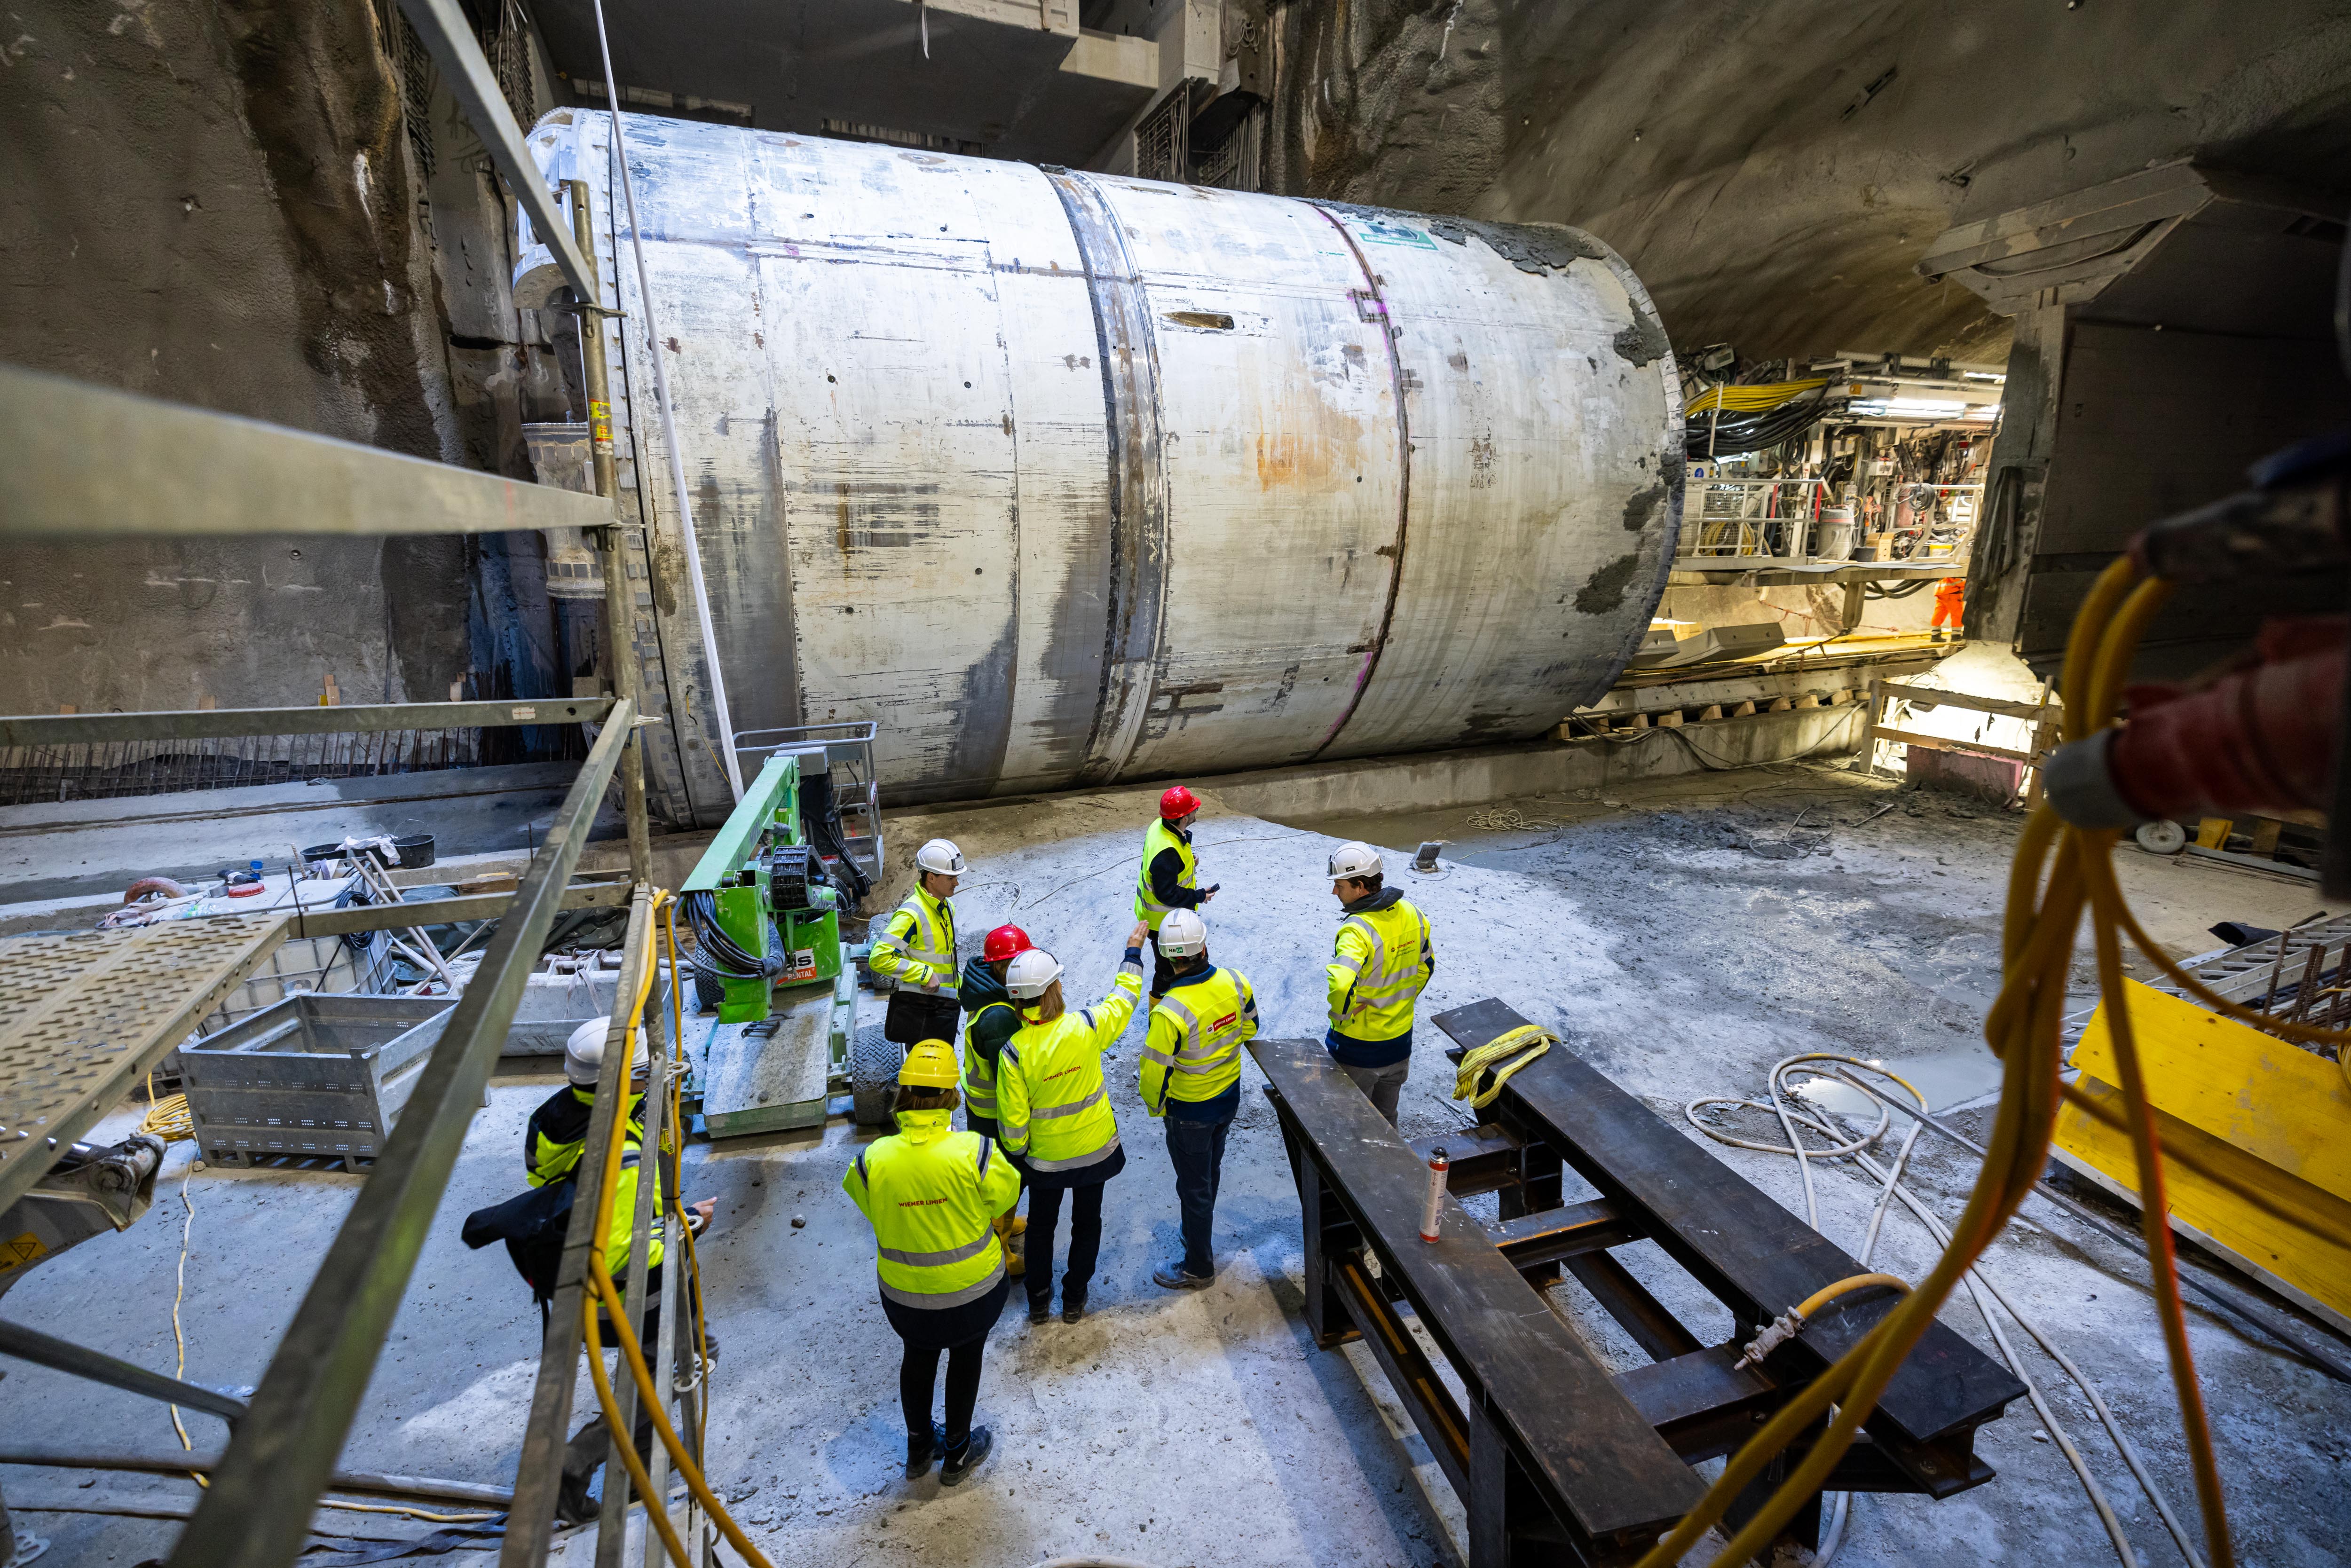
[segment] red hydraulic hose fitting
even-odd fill
[[[2082,828],[2124,830],[2150,820],[2240,811],[2273,813],[2328,809],[2343,712],[2346,625],[2343,617],[2273,619],[2257,634],[2252,661],[2199,687],[2137,685],[2126,692],[2127,724],[2056,749],[2043,774],[2043,794],[2061,817]]]

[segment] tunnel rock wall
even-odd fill
[[[1926,284],[1914,264],[1943,230],[2185,156],[2339,190],[2351,145],[2351,6],[2339,0],[2252,0],[2235,5],[2062,5],[2020,0],[1957,6],[1907,0],[1827,6],[1806,0],[1464,0],[1460,5],[1357,0],[1282,7],[1274,120],[1274,189],[1515,221],[1572,223],[1605,239],[1642,276],[1680,346],[1731,341],[1749,358],[1883,350],[1999,360],[2010,329],[1959,284]]]
[[[423,111],[435,94],[421,47],[401,67],[396,8],[359,0],[292,6],[258,0],[99,5],[27,0],[12,9],[0,105],[0,360],[181,402],[528,477],[518,421],[549,378],[518,358],[527,331],[506,300],[510,257],[504,207],[444,90],[442,130],[456,134],[429,193],[414,150],[434,145]],[[475,570],[481,549],[505,557],[502,540],[290,538],[18,547],[0,565],[0,712],[265,706],[317,700],[330,675],[344,701],[439,700],[494,662],[478,658],[468,613],[509,643],[527,614],[499,572],[486,607]],[[444,259],[464,248],[500,250],[492,266],[442,277]],[[452,376],[453,351],[475,361]]]

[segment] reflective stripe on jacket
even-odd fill
[[[992,1120],[998,1114],[997,1092],[998,1066],[974,1040],[974,1031],[984,1019],[1010,1015],[1017,1022],[1018,1015],[1009,1001],[987,1002],[967,1019],[964,1032],[962,1082],[965,1107],[969,1114]]]
[[[615,1281],[625,1288],[624,1271],[631,1258],[642,1151],[634,1134],[624,1143],[621,1161],[622,1169],[614,1197],[606,1248],[606,1267]],[[662,1219],[664,1206],[659,1160],[654,1161],[650,1195],[654,1218],[648,1237],[647,1268],[660,1265],[664,1256]],[[594,1195],[582,1188],[574,1201],[595,1201]]]
[[[1151,865],[1164,851],[1174,850],[1182,862],[1177,884],[1187,890],[1196,889],[1197,864],[1194,852],[1185,837],[1163,821],[1155,821],[1147,831],[1138,878],[1134,912],[1136,917],[1146,921],[1151,930],[1157,930],[1165,917],[1175,906],[1160,904],[1151,882]]]
[[[1120,1145],[1101,1067],[1102,1053],[1123,1033],[1143,990],[1140,964],[1131,956],[1123,962],[1112,993],[1088,1009],[1066,1012],[1050,1023],[1025,1024],[1001,1049],[998,1079],[998,1135],[1007,1152],[1024,1156],[1033,1173],[1050,1173],[1081,1168],[1108,1158]]]
[[[985,1296],[1004,1275],[1004,1257],[994,1228],[994,1219],[1012,1207],[1019,1193],[1019,1173],[985,1136],[952,1130],[948,1110],[900,1112],[898,1134],[877,1140],[855,1158],[841,1184],[874,1228],[880,1290],[889,1300],[914,1308],[945,1310]]]
[[[1259,1023],[1252,988],[1246,977],[1232,969],[1214,968],[1177,977],[1152,1013],[1139,1066],[1141,1097],[1153,1118],[1162,1115],[1167,1099],[1189,1102],[1211,1100],[1226,1092],[1239,1078],[1241,1044],[1256,1036]]]
[[[1412,1030],[1415,1002],[1433,971],[1433,954],[1426,918],[1410,903],[1400,898],[1384,907],[1350,914],[1342,920],[1334,943],[1334,956],[1327,970],[1330,1028],[1352,1039],[1368,1040],[1391,1040]]]
[[[874,971],[910,989],[920,988],[926,979],[936,979],[936,994],[951,999],[957,995],[956,936],[952,906],[932,896],[919,883],[885,921],[882,935],[874,939],[869,963]]]

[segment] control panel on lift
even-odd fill
[[[802,813],[802,765],[818,771],[828,767],[822,747],[771,755],[684,884],[680,900],[696,938],[695,967],[703,984],[714,976],[724,988],[717,1016],[722,1024],[760,1022],[770,1017],[777,989],[831,982],[841,972],[841,956],[838,913],[842,899]]]

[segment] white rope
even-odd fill
[[[1866,1267],[1891,1201],[1897,1200],[1946,1249],[1952,1243],[1949,1229],[1901,1182],[1909,1156],[1925,1123],[1916,1116],[1890,1167],[1882,1166],[1867,1152],[1887,1132],[1894,1109],[1908,1110],[1887,1092],[1854,1076],[1855,1068],[1893,1081],[1912,1099],[1920,1116],[1929,1109],[1917,1089],[1880,1066],[1839,1053],[1808,1051],[1776,1062],[1769,1076],[1769,1103],[1726,1095],[1703,1096],[1686,1106],[1686,1119],[1713,1141],[1759,1152],[1792,1155],[1802,1170],[1808,1218],[1816,1231],[1820,1228],[1809,1163],[1815,1158],[1850,1158],[1880,1186],[1858,1261]],[[2190,1568],[2206,1568],[2196,1546],[2095,1385],[1979,1267],[1969,1270],[1964,1280],[1990,1335],[2079,1480],[2124,1568],[2140,1568],[2140,1562],[2109,1501],[1991,1309],[1994,1300],[2083,1392],[2134,1478],[2153,1504]],[[1874,1130],[1855,1135],[1824,1107],[1810,1113],[1789,1103],[1795,1092],[1786,1075],[1801,1071],[1864,1092],[1876,1104],[1880,1115]],[[1740,1137],[1699,1119],[1701,1108],[1725,1105],[1774,1113],[1789,1142],[1773,1144]],[[1852,1494],[1840,1494],[1824,1532],[1815,1568],[1828,1568],[1843,1542]],[[1807,1129],[1830,1141],[1827,1148],[1807,1148],[1798,1128]]]

